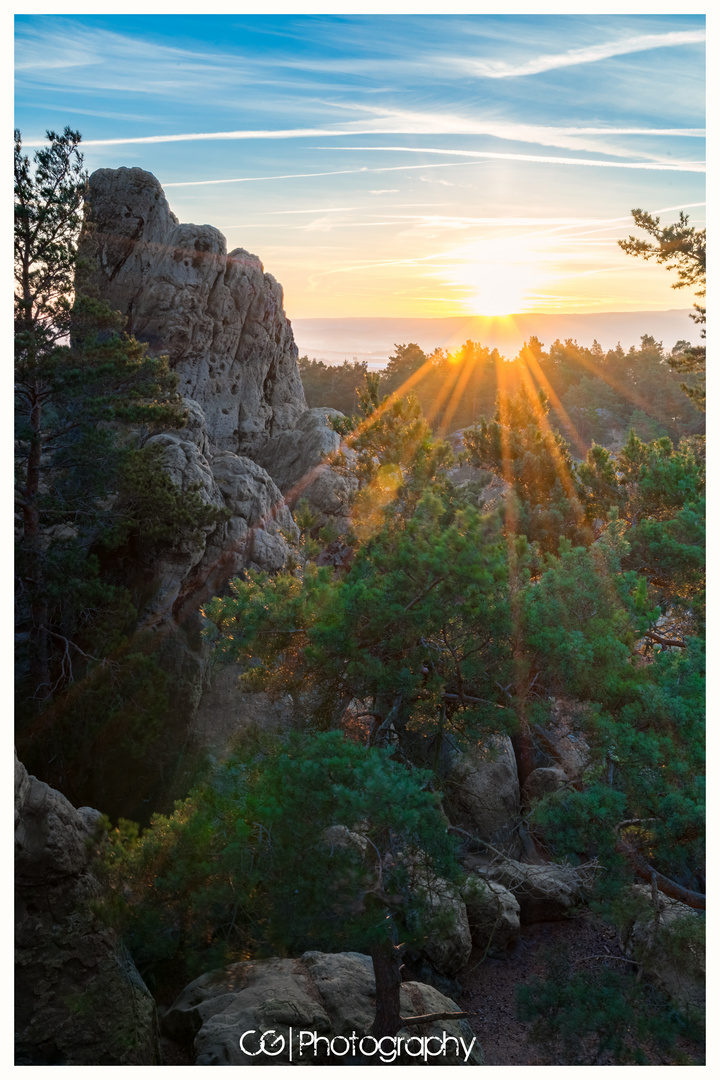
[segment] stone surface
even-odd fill
[[[249,728],[255,728],[269,732],[281,730],[290,724],[293,716],[293,703],[289,696],[275,701],[265,693],[246,693],[241,691],[238,682],[241,669],[236,664],[223,664],[210,669],[193,725],[193,737],[198,746],[210,751],[216,756],[221,757],[225,755],[240,732]]]
[[[26,1065],[148,1065],[160,1064],[155,1004],[132,961],[119,942],[114,931],[100,922],[89,906],[99,893],[99,886],[89,867],[98,812],[89,808],[75,809],[61,793],[29,775],[15,758],[16,943],[16,993],[15,997],[16,1063]]]
[[[586,706],[579,702],[558,697],[552,700],[551,716],[548,722],[533,728],[533,734],[539,749],[536,765],[544,767],[558,767],[564,771],[569,780],[575,782],[580,781],[590,761],[591,755],[589,746],[583,734],[583,726],[586,716]]]
[[[534,770],[529,774],[522,788],[522,800],[525,805],[530,806],[538,801],[544,796],[560,789],[568,783],[568,777],[561,768],[541,767]]]
[[[327,954],[307,951],[300,959],[270,959],[237,963],[200,977],[187,986],[163,1019],[163,1030],[177,1042],[193,1042],[196,1065],[317,1064],[322,1060],[312,1056],[312,1047],[305,1046],[300,1055],[299,1031],[307,1031],[331,1038],[369,1035],[375,1013],[374,978],[371,958],[357,953]],[[410,982],[401,986],[401,1013],[406,1016],[422,1015],[428,1012],[459,1011],[457,1005],[430,986]],[[446,1021],[401,1030],[403,1035],[447,1035],[464,1039],[468,1048],[474,1039],[466,1020]],[[279,1056],[251,1055],[259,1046],[252,1036],[244,1043],[251,1053],[244,1053],[239,1044],[242,1034],[252,1031],[261,1032],[271,1030],[285,1038]],[[459,1060],[451,1053],[440,1059],[430,1059],[430,1064],[463,1064],[465,1055],[461,1048]],[[352,1061],[349,1053],[345,1058],[333,1055],[326,1064],[369,1063],[359,1054]],[[483,1064],[482,1050],[475,1044],[467,1064]],[[293,1028],[293,1061],[289,1062],[289,1027]],[[334,1045],[339,1052],[345,1051],[344,1039]],[[406,1058],[408,1064],[422,1064],[421,1060]]]
[[[584,891],[590,884],[590,879],[575,868],[551,863],[529,864],[508,858],[496,858],[489,862],[481,857],[470,856],[465,861],[466,867],[475,871],[488,881],[498,883],[514,895],[520,906],[520,921],[524,924],[558,920],[566,917],[584,898]]]
[[[297,365],[297,348],[283,308],[282,289],[256,256],[239,247],[228,254],[224,235],[210,225],[181,224],[169,208],[161,186],[152,174],[137,168],[99,169],[90,178],[87,199],[87,218],[80,244],[81,253],[91,262],[90,282],[104,299],[128,318],[127,330],[158,353],[167,353],[180,379],[179,392],[199,403],[205,413],[211,446],[249,455],[270,437],[291,427],[307,407]]]
[[[349,474],[330,466],[327,462],[339,452],[341,443],[340,435],[329,426],[333,417],[342,418],[343,414],[331,408],[313,408],[302,414],[292,430],[284,431],[268,440],[255,454],[255,458],[274,479],[291,507],[295,507],[301,499],[306,499],[317,518],[317,524],[323,525],[330,519],[343,519],[338,525],[346,527],[349,516],[351,498],[357,489],[357,480]],[[354,453],[347,450],[347,456],[352,460]]]
[[[472,949],[472,939],[465,902],[457,889],[449,882],[441,878],[416,871],[411,875],[411,886],[413,890],[413,905],[418,907],[417,918],[429,928],[427,938],[422,945],[422,952],[438,972],[449,977],[457,975],[468,962]],[[433,920],[437,921],[437,929],[433,925]]]
[[[625,955],[641,964],[644,975],[671,997],[683,1011],[691,1010],[704,1011],[706,999],[705,975],[706,965],[703,915],[686,905],[659,892],[657,898],[657,910],[653,907],[651,886],[647,885],[634,885],[632,891],[639,902],[639,910],[632,921],[621,931],[621,942]]]
[[[520,854],[521,846],[517,831],[520,809],[520,790],[515,755],[509,736],[496,734],[485,744],[479,744],[457,757],[444,781],[444,791],[460,822],[482,839],[511,855]]]
[[[227,521],[203,527],[197,543],[186,542],[168,547],[153,562],[153,596],[143,614],[143,625],[154,625],[192,604],[195,609],[246,567],[276,572],[299,558],[295,544],[299,538],[299,531],[279,490],[265,470],[250,459],[228,451],[220,451],[208,459],[201,448],[209,446],[201,410],[194,402],[185,428],[148,437],[143,444],[162,448],[162,466],[181,491],[194,490],[207,505],[226,510],[230,515]]]
[[[473,944],[477,947],[495,954],[501,953],[516,944],[520,935],[520,905],[513,893],[496,881],[482,879],[476,875],[471,875],[466,881],[461,891],[466,906],[469,925]]]

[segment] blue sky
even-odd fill
[[[704,224],[704,17],[693,15],[141,16],[16,16],[16,121],[26,145],[43,140],[46,128],[70,125],[83,132],[87,167],[141,166],[157,175],[178,218],[218,226],[233,246],[254,251],[283,285],[290,317],[491,314],[528,310],[585,312],[690,307],[692,294],[671,290],[672,277],[661,268],[623,256],[615,241],[630,232],[630,208],[652,209],[670,222],[683,207],[698,226]]]

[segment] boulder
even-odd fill
[[[357,953],[328,954],[308,951],[300,958],[244,961],[202,976],[187,986],[163,1019],[163,1028],[169,1037],[179,1042],[193,1043],[196,1065],[274,1065],[355,1064],[371,1063],[358,1051],[361,1037],[370,1033],[375,1013],[375,985],[371,958]],[[401,1013],[407,1017],[432,1012],[459,1011],[458,1006],[431,986],[412,982],[401,985]],[[466,1064],[483,1064],[483,1056],[466,1020],[446,1020],[400,1031],[407,1038],[414,1035],[452,1036],[472,1048]],[[322,1058],[323,1042],[311,1045],[305,1033],[333,1039],[331,1057]],[[455,1056],[452,1043],[441,1064],[465,1064],[465,1052],[458,1042],[459,1055]],[[259,1053],[259,1032],[274,1031],[265,1044],[272,1054]],[[413,1063],[423,1063],[409,1056],[398,1059]],[[290,1028],[292,1028],[292,1061],[290,1057]],[[438,1064],[438,1058],[428,1060],[428,1064]],[[239,1046],[244,1033],[250,1033]]]
[[[520,813],[520,789],[515,756],[511,741],[507,735],[494,735],[484,744],[479,744],[462,754],[457,755],[444,782],[444,791],[460,822],[481,839],[512,855],[521,853],[521,845],[517,831]]]
[[[481,857],[470,856],[465,862],[466,867],[475,871],[488,881],[498,883],[514,895],[520,906],[520,921],[524,924],[559,920],[566,917],[583,899],[585,890],[591,885],[589,879],[578,869],[553,863],[529,864],[508,858],[495,858],[489,863]]]
[[[571,782],[580,781],[590,762],[591,752],[583,733],[587,707],[581,703],[572,700],[556,697],[552,702],[551,715],[549,721],[533,728],[536,743],[541,749],[537,759],[538,766],[556,768],[560,768]]]
[[[562,769],[551,767],[541,767],[532,771],[527,778],[522,789],[522,802],[527,806],[531,806],[536,803],[546,795],[563,788],[568,782],[568,777]]]
[[[204,526],[195,542],[186,541],[168,547],[152,561],[153,595],[143,615],[143,625],[156,625],[181,609],[194,608],[219,590],[233,577],[247,567],[274,572],[299,559],[295,544],[299,539],[299,531],[279,490],[266,471],[249,458],[227,451],[221,451],[207,459],[201,447],[208,447],[202,412],[193,402],[186,427],[145,438],[144,446],[158,446],[162,451],[161,464],[180,491],[192,490],[208,505],[228,512],[228,520]]]
[[[704,1012],[706,999],[705,975],[706,970],[704,929],[705,925],[704,914],[658,892],[657,907],[653,906],[651,886],[647,885],[635,885],[632,889],[636,902],[634,917],[621,929],[621,942],[623,951],[627,957],[641,964],[643,974],[669,996],[683,1012]]]
[[[208,437],[213,447],[253,456],[252,451],[278,432],[289,429],[306,409],[291,326],[284,314],[282,288],[270,274],[266,274],[258,257],[239,247],[228,254],[223,233],[209,225],[181,224],[170,210],[159,181],[150,173],[138,168],[100,169],[90,176],[80,251],[90,267],[87,284],[127,318],[127,330],[157,353],[166,353],[180,379],[179,392],[199,403],[206,416]]]
[[[468,877],[461,891],[462,897],[466,905],[467,915],[473,943],[477,948],[490,951],[494,954],[500,954],[517,943],[520,935],[520,904],[513,894],[501,884],[492,880],[484,880],[475,874]]]
[[[30,775],[15,758],[16,944],[16,1064],[29,1065],[160,1065],[155,1004],[132,961],[112,929],[102,923],[92,911],[101,889],[90,868],[99,813],[87,807],[76,810],[62,794]]]
[[[428,927],[427,937],[422,943],[422,952],[440,974],[451,977],[457,975],[468,962],[472,949],[472,939],[465,903],[457,888],[445,879],[432,875],[423,874],[419,866],[413,869],[410,883],[413,893],[414,916],[409,921],[416,921]]]

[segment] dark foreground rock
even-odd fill
[[[61,793],[32,777],[15,758],[16,935],[16,1064],[26,1065],[160,1065],[155,1004],[132,961],[112,929],[102,924],[92,912],[92,901],[98,898],[99,886],[89,867],[99,813],[86,807],[76,810]]]
[[[314,1064],[484,1064],[483,1054],[466,1020],[446,1020],[402,1029],[403,1043],[412,1039],[398,1057],[386,1062],[365,1058],[359,1041],[371,1031],[375,1009],[375,987],[371,958],[357,953],[328,954],[307,951],[300,959],[270,959],[237,963],[202,976],[187,986],[162,1021],[164,1032],[178,1043],[193,1043],[195,1065]],[[401,1011],[404,1016],[424,1015],[431,1012],[458,1012],[458,1006],[432,986],[408,981],[401,987]],[[436,1055],[423,1061],[419,1039],[436,1038],[429,1044]],[[266,1054],[260,1049],[259,1038],[263,1032],[273,1032],[265,1039]],[[333,1047],[329,1058],[321,1056],[327,1045],[322,1037]],[[374,1050],[371,1040],[363,1044],[366,1051]],[[439,1049],[446,1034],[445,1054]]]

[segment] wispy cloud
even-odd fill
[[[556,69],[600,61],[623,55],[660,48],[683,46],[705,42],[705,30],[691,30],[633,36],[620,41],[611,41],[569,50],[563,53],[540,55],[523,63],[512,63],[504,61],[489,61],[463,57],[453,59],[456,65],[477,76],[494,79],[511,78],[537,74]]]
[[[586,141],[580,141],[580,137],[644,136],[704,138],[705,130],[700,128],[594,127],[566,127],[526,124],[503,120],[466,117],[439,113],[421,113],[363,107],[363,111],[378,113],[384,118],[373,123],[340,123],[325,127],[305,127],[274,129],[241,129],[228,131],[192,132],[84,140],[84,145],[93,147],[141,144],[156,144],[198,141],[277,140],[301,138],[394,134],[451,135],[485,135],[509,141],[524,142],[570,149],[581,149],[621,155],[625,150]],[[33,140],[26,143],[28,147],[44,146],[47,140]]]
[[[361,151],[420,153],[468,157],[487,160],[508,160],[567,165],[669,171],[694,172],[705,172],[705,161],[697,161],[669,163],[653,161],[640,162],[612,161],[551,156],[482,151],[457,150],[438,148],[391,146],[340,146],[334,147],[325,146],[314,148],[320,150]]]
[[[480,165],[492,160],[510,160],[536,163],[682,172],[705,173],[704,163],[698,162],[669,164],[652,162],[621,162],[534,155],[511,154],[484,152],[447,151],[439,149],[396,147],[338,147],[325,149],[362,150],[387,150],[471,156],[477,159],[472,161],[456,161],[433,164],[380,167],[364,167],[333,171],[210,179],[164,183],[163,188],[180,188],[222,185],[236,183],[246,183],[342,175],[372,174]]]

